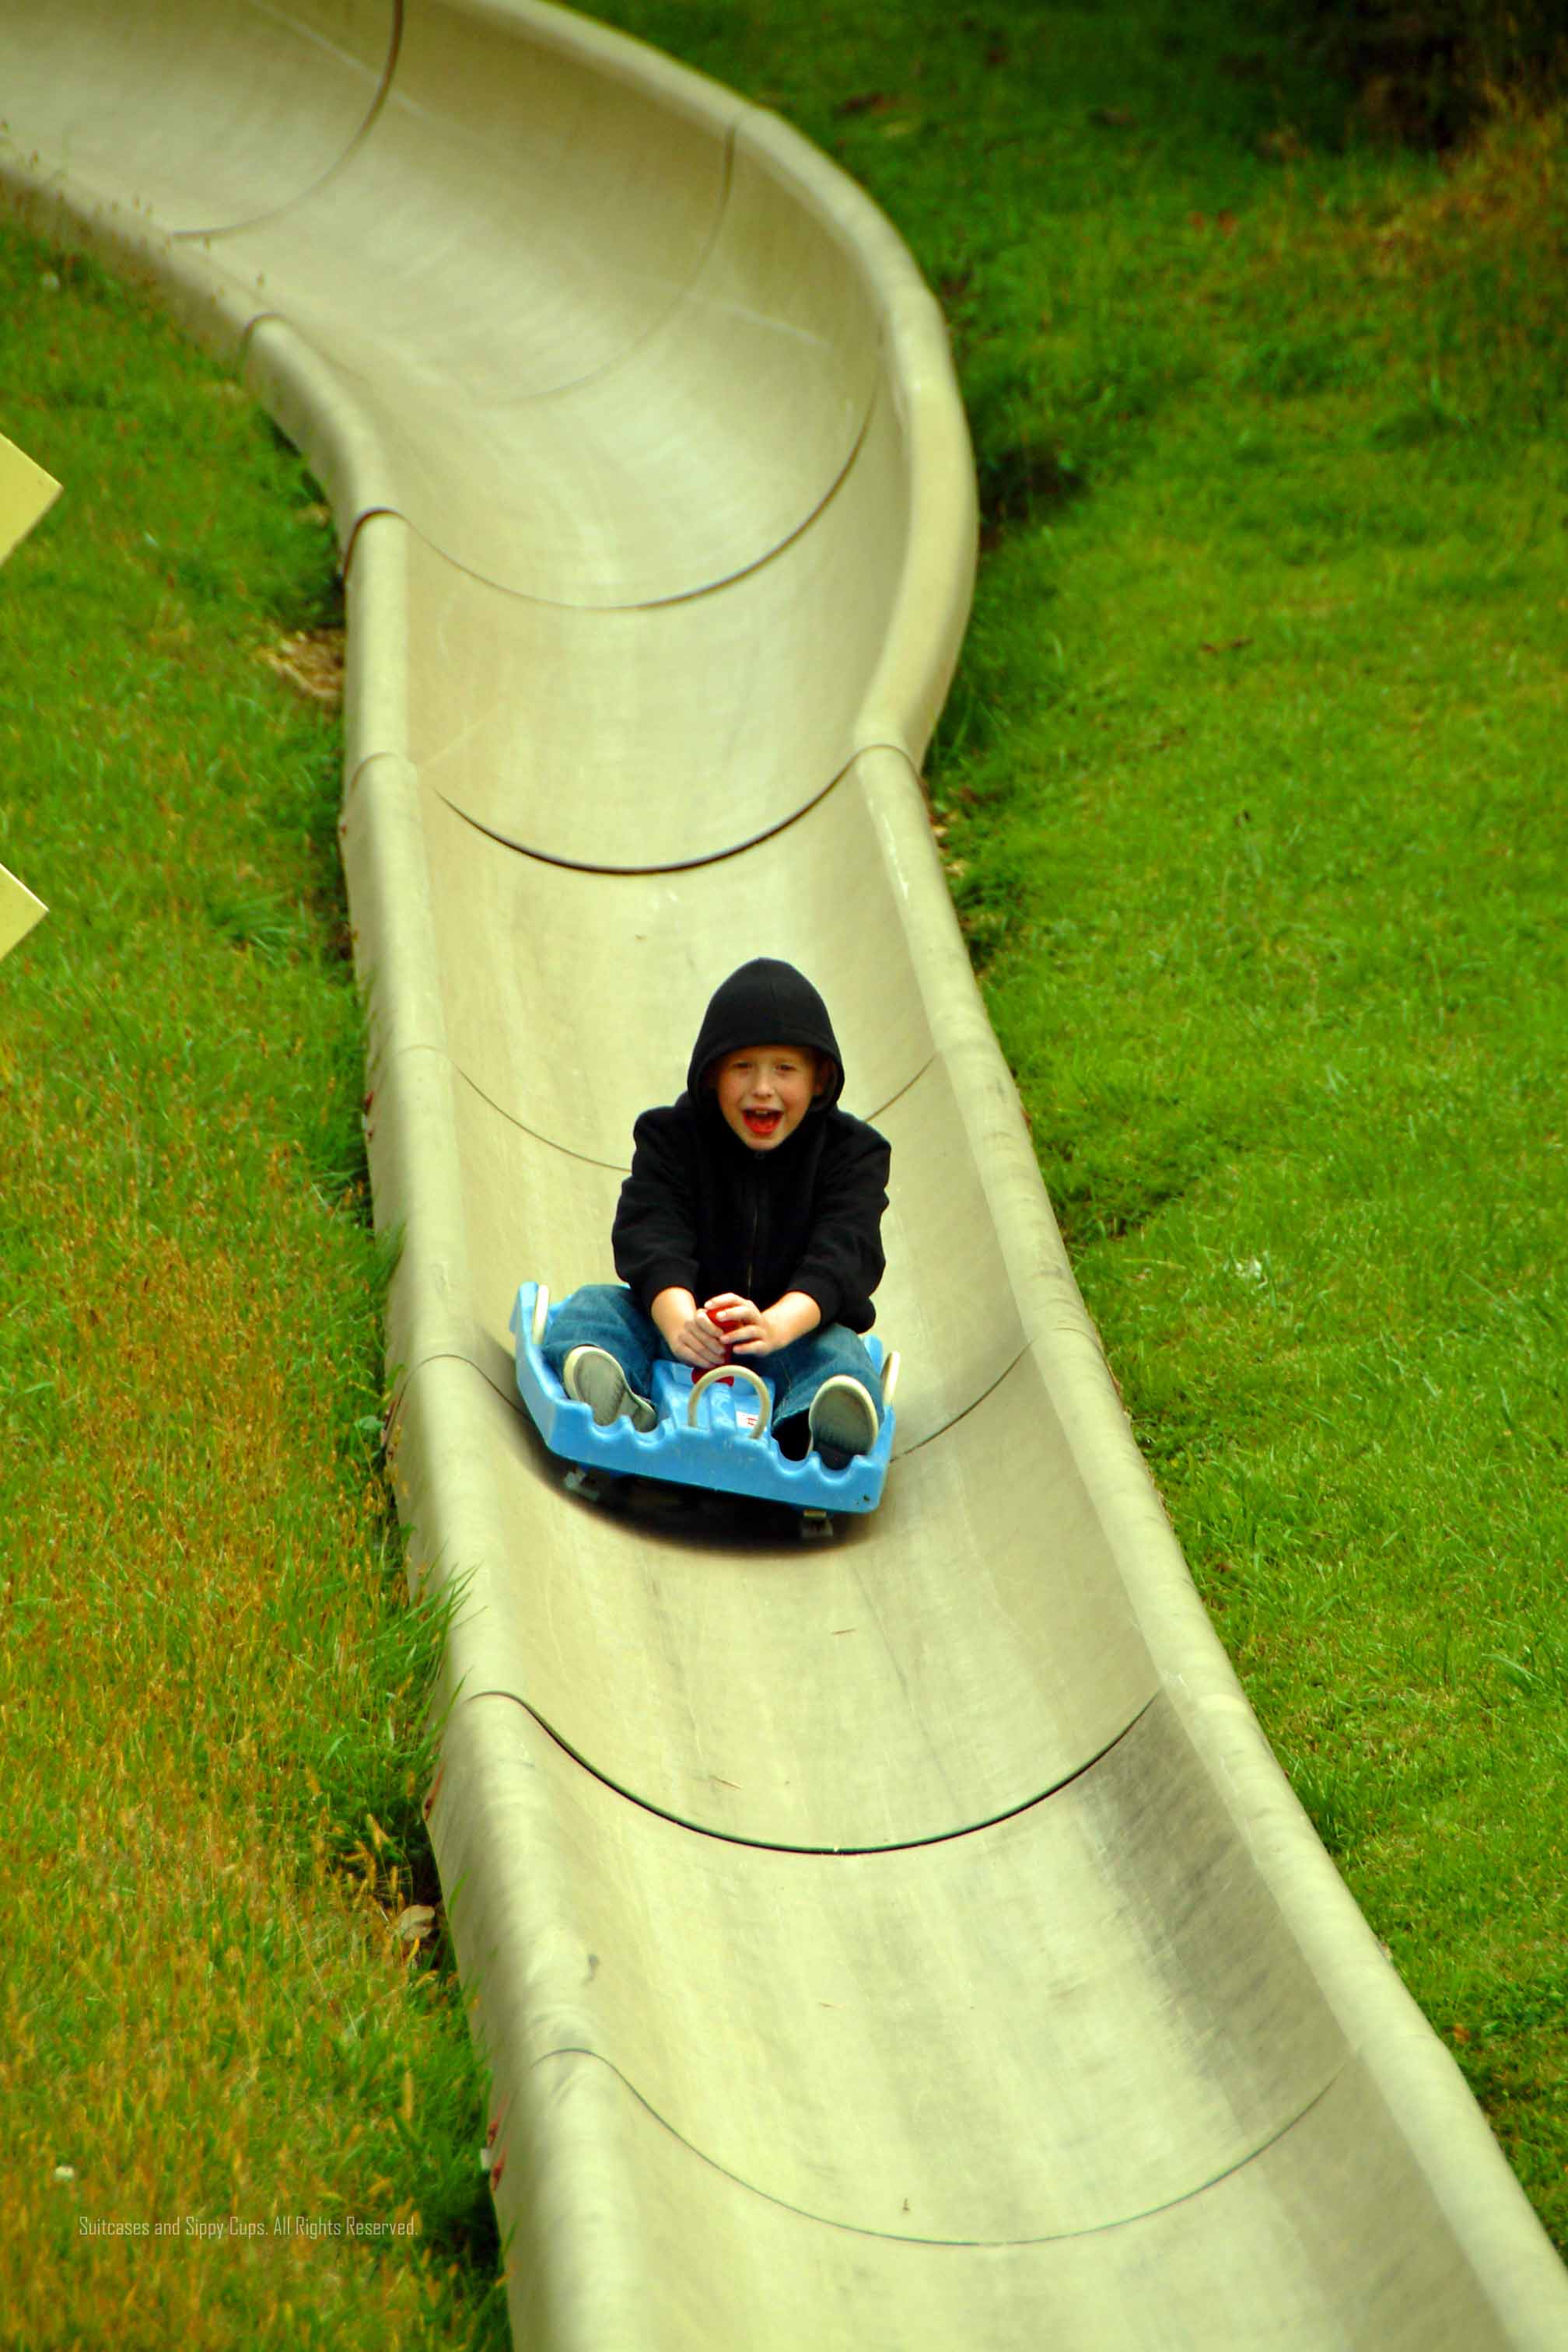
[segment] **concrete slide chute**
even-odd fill
[[[45,9],[0,11],[7,201],[24,216],[159,278],[182,318],[231,352],[327,485],[348,559],[351,693],[343,846],[372,1020],[371,1158],[378,1218],[406,1229],[390,1308],[397,1478],[418,1564],[467,1580],[445,1673],[452,1707],[430,1822],[499,2114],[497,2176],[517,2342],[577,2352],[1074,2347],[1540,2347],[1568,2343],[1568,2283],[1454,2068],[1382,1957],[1275,1767],[1194,1595],[1079,1298],[949,906],[917,779],[966,614],[974,545],[973,479],[940,317],[896,236],[862,194],[780,121],[629,41],[528,0],[58,0]],[[906,1353],[898,1458],[882,1509],[823,1548],[759,1541],[571,1502],[512,1398],[506,1316],[519,1278],[600,1279],[635,1112],[672,1092],[713,982],[754,951],[803,964],[836,1012],[853,1103],[895,1146],[881,1326]]]

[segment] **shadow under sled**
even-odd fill
[[[778,1502],[804,1513],[810,1531],[820,1531],[827,1514],[870,1512],[881,1499],[896,1423],[891,1403],[900,1360],[871,1333],[865,1339],[880,1379],[879,1425],[875,1444],[837,1470],[829,1469],[814,1451],[802,1461],[784,1457],[771,1433],[773,1389],[763,1366],[731,1362],[699,1377],[684,1363],[665,1359],[653,1367],[652,1400],[659,1418],[651,1432],[638,1433],[625,1415],[607,1426],[596,1425],[590,1406],[570,1398],[541,1352],[554,1313],[544,1286],[526,1281],[521,1285],[511,1315],[518,1391],[547,1448],[587,1473],[608,1477],[635,1476]],[[592,1493],[586,1480],[568,1479],[574,1491]]]

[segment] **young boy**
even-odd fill
[[[601,1426],[626,1412],[639,1431],[656,1424],[649,1392],[653,1361],[667,1355],[703,1370],[725,1360],[765,1360],[774,1386],[773,1433],[783,1452],[800,1459],[812,1445],[836,1469],[876,1442],[878,1379],[860,1336],[875,1318],[870,1298],[885,1267],[879,1234],[891,1150],[880,1133],[836,1107],[843,1082],[842,1060],[822,997],[796,969],[780,961],[757,958],[724,980],[709,1003],[689,1067],[687,1088],[673,1106],[646,1110],[635,1123],[633,1165],[621,1191],[612,1234],[615,1265],[626,1286],[586,1286],[562,1303],[543,1352],[569,1394],[589,1405]]]

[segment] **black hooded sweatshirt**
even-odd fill
[[[757,958],[724,980],[710,1002],[691,1057],[686,1090],[674,1105],[647,1110],[635,1122],[633,1167],[622,1188],[612,1234],[616,1267],[646,1313],[659,1292],[673,1286],[689,1290],[698,1301],[731,1290],[766,1309],[788,1290],[804,1293],[816,1302],[822,1320],[864,1332],[875,1319],[870,1297],[885,1269],[879,1226],[886,1204],[890,1148],[879,1132],[836,1107],[843,1084],[843,1061],[822,998],[808,981],[788,962]],[[832,1064],[824,1091],[786,1139],[770,1151],[752,1150],[730,1128],[704,1076],[727,1053],[764,1044],[808,1047]]]

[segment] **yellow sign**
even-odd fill
[[[5,437],[0,436],[0,563],[6,557],[58,497],[60,485]],[[5,868],[0,866],[0,959],[8,954],[47,911],[43,903]]]
[[[41,517],[58,494],[60,486],[10,442],[0,436],[0,562],[4,562],[15,547]]]
[[[47,911],[42,902],[5,867],[0,865],[0,959],[8,954]]]

